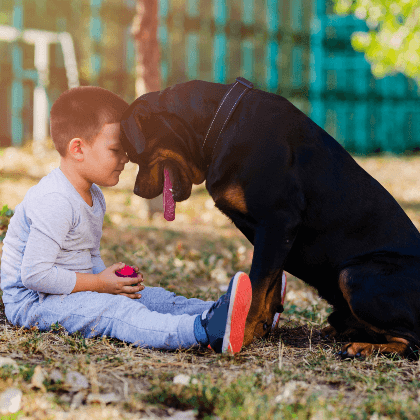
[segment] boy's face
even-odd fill
[[[84,174],[87,180],[100,186],[115,186],[119,181],[119,177],[125,165],[129,160],[122,147],[120,140],[120,123],[113,123],[111,124],[105,124],[91,145],[85,145],[83,152],[84,154]]]

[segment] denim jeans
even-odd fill
[[[22,326],[29,328],[35,325],[42,331],[50,330],[51,325],[57,322],[61,325],[70,333],[78,331],[85,337],[104,336],[113,337],[140,347],[173,350],[179,348],[188,348],[198,344],[194,334],[194,321],[197,316],[210,308],[213,302],[200,300],[195,298],[189,299],[159,287],[146,287],[140,292],[142,297],[138,299],[133,299],[120,295],[92,292],[81,292],[65,295],[43,294],[35,291],[23,300],[5,305],[6,316],[13,325]]]

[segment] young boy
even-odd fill
[[[182,297],[158,287],[143,287],[143,274],[138,274],[137,279],[119,277],[114,273],[125,266],[120,262],[106,268],[101,259],[99,249],[105,206],[104,196],[98,186],[113,186],[118,183],[120,174],[128,160],[119,141],[121,116],[128,106],[122,98],[103,88],[88,86],[68,90],[59,97],[51,109],[51,136],[61,157],[60,165],[28,191],[22,203],[17,206],[4,241],[1,263],[1,285],[6,316],[12,324],[29,328],[35,325],[41,330],[48,330],[56,321],[71,333],[79,331],[86,337],[105,335],[148,348],[173,349],[200,345],[209,346],[217,352],[239,352],[242,346],[246,320],[252,297],[250,279],[245,273],[238,272],[231,280],[227,293],[214,303]]]

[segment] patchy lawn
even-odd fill
[[[364,360],[341,360],[335,355],[341,344],[320,339],[319,331],[324,325],[331,308],[308,286],[289,274],[285,310],[280,327],[266,339],[256,341],[236,356],[218,355],[207,349],[169,352],[140,349],[114,339],[103,338],[85,339],[78,334],[70,335],[57,324],[47,333],[13,327],[5,320],[4,307],[0,306],[0,356],[12,359],[0,360],[0,392],[14,390],[17,401],[21,392],[19,411],[0,418],[51,419],[118,419],[169,418],[186,420],[195,418],[252,419],[416,419],[420,418],[420,364],[393,357],[372,356]],[[215,299],[222,293],[232,275],[239,270],[249,272],[253,248],[227,218],[216,209],[204,186],[194,186],[191,199],[177,205],[176,221],[167,223],[159,212],[149,221],[145,216],[145,203],[131,193],[136,170],[134,165],[128,165],[118,187],[103,190],[108,203],[101,248],[102,258],[107,265],[120,261],[139,266],[148,286],[162,286],[188,297]],[[0,157],[0,211],[5,204],[14,209],[29,188],[58,164],[58,155],[51,151],[35,157],[27,147],[20,150],[10,148],[2,151]],[[393,194],[419,229],[420,225],[420,157],[375,158],[357,158],[358,162]],[[6,404],[0,397],[0,409]]]

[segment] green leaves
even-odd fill
[[[6,205],[4,205],[2,209],[0,211],[0,240],[1,242],[4,238],[9,224],[10,217],[11,218],[15,212]]]
[[[354,49],[365,53],[365,57],[371,64],[372,72],[377,79],[398,72],[412,78],[420,85],[420,3],[416,0],[334,0],[335,5],[334,10],[337,14],[344,15],[353,14],[359,19],[365,20],[369,28],[369,32],[355,32],[351,38],[352,45]]]
[[[15,212],[6,205],[5,204],[0,212],[0,216],[2,216],[11,217],[14,213]]]

